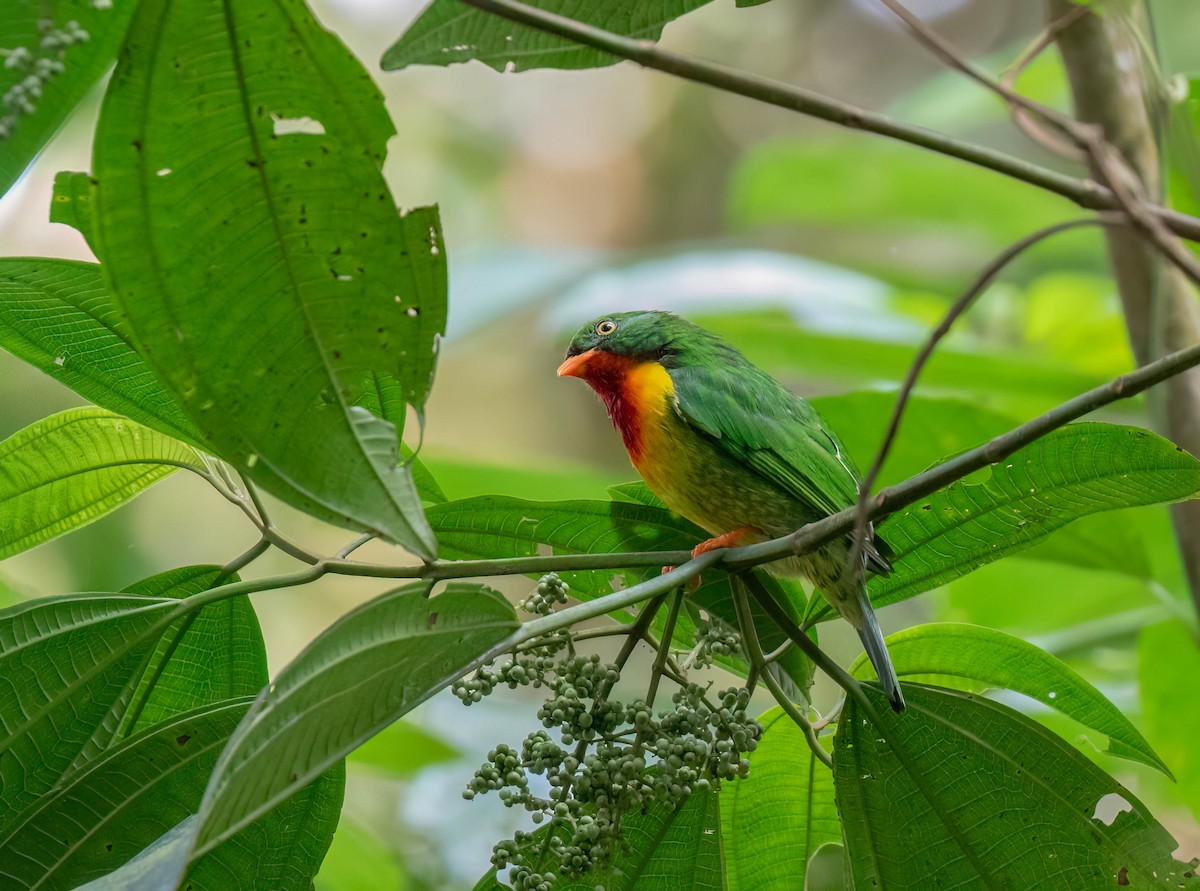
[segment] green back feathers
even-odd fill
[[[654,311],[640,311],[603,316],[582,327],[572,342],[569,355],[597,349],[636,359],[659,361],[667,370],[674,385],[677,409],[682,419],[718,444],[740,463],[811,507],[815,515],[832,514],[855,504],[860,475],[839,439],[813,407],[790,392],[718,336],[675,315]]]

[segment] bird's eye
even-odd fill
[[[609,320],[606,320],[598,323],[595,329],[597,334],[604,336],[610,335],[617,327],[613,321]]]

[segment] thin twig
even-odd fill
[[[1089,210],[1117,210],[1121,205],[1109,189],[1094,181],[1075,178],[986,147],[972,144],[807,90],[657,48],[652,41],[632,39],[512,0],[463,0],[467,4],[521,24],[563,37],[658,71],[850,128],[891,138],[980,166],[1060,195]],[[1200,242],[1200,218],[1155,205],[1151,210],[1173,233]]]
[[[684,593],[680,588],[673,593],[664,627],[663,634],[658,647],[654,664],[652,670],[646,700],[647,706],[652,709],[659,686],[659,682],[668,662],[670,648]]]
[[[1050,237],[1064,231],[1092,225],[1126,225],[1127,217],[1117,214],[1101,214],[1094,217],[1069,221],[1040,229],[1011,245],[994,258],[949,308],[941,321],[932,331],[910,366],[899,390],[886,432],[870,467],[859,486],[857,502],[858,516],[845,572],[858,574],[863,571],[862,553],[870,536],[870,522],[867,508],[870,495],[897,436],[903,415],[920,374],[938,346],[961,315],[965,313],[1002,270],[1024,251]]]
[[[734,605],[748,660],[752,669],[763,681],[780,707],[802,731],[813,754],[832,770],[832,757],[819,742],[812,724],[786,693],[770,671],[760,643],[746,596],[746,589],[739,585],[734,594]]]
[[[240,555],[227,563],[216,577],[211,587],[216,587],[222,584],[229,578],[268,550],[272,545],[266,537],[262,537],[256,543]]]

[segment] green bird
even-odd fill
[[[656,310],[605,315],[583,326],[574,337],[557,375],[582,378],[602,398],[634,465],[649,487],[667,506],[715,536],[697,546],[693,553],[774,539],[855,504],[861,476],[835,432],[807,401],[791,393],[720,337],[673,314]],[[902,711],[905,701],[867,594],[863,573],[846,573],[852,541],[848,537],[830,542],[814,553],[769,564],[771,572],[805,575],[858,633],[894,710]],[[871,539],[863,550],[864,569],[878,573],[889,572],[886,543]]]

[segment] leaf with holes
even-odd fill
[[[868,582],[872,602],[878,607],[905,600],[1034,544],[1078,518],[1103,511],[1182,500],[1200,492],[1200,462],[1165,439],[1141,428],[1099,423],[1075,423],[1056,430],[986,470],[951,485],[885,519],[876,529],[896,554],[891,575],[874,577]],[[807,618],[831,616],[829,608],[814,597]]]
[[[404,401],[421,411],[428,392],[438,338],[445,325],[445,254],[436,209],[424,208],[400,217],[380,171],[393,126],[367,73],[334,36],[320,27],[300,0],[249,0],[217,7],[150,0],[139,4],[102,107],[94,148],[96,243],[101,260],[133,342],[216,452],[279,498],[328,521],[377,533],[427,559],[437,550],[407,468],[399,463],[397,428],[356,404],[378,374],[397,381]]]
[[[1152,888],[1200,887],[1194,868],[1173,858],[1177,843],[1132,794],[1059,737],[1009,708],[971,695],[910,684],[906,688],[908,710],[897,715],[887,708],[885,697],[874,687],[864,687],[876,714],[870,717],[854,698],[847,699],[835,738],[834,773],[837,803],[856,886],[923,890],[932,887],[1049,889],[1129,886]]]
[[[1057,657],[1018,637],[978,625],[951,623],[927,623],[892,634],[885,640],[898,676],[920,680],[944,677],[969,681],[967,687],[979,691],[991,688],[1009,689],[1029,697],[1108,737],[1110,754],[1144,763],[1170,776],[1170,771],[1130,720],[1092,685]],[[854,663],[850,673],[857,677],[875,677],[865,654]]]
[[[192,448],[102,408],[72,409],[43,419],[0,442],[0,559],[12,556],[102,517],[182,466],[203,471],[203,458]]]
[[[366,740],[458,677],[473,661],[520,627],[511,606],[496,592],[479,585],[455,583],[437,597],[428,597],[429,585],[413,584],[382,595],[344,616],[324,632],[278,675],[263,702],[248,715],[221,759],[206,796],[196,850],[207,851],[289,796]]]

